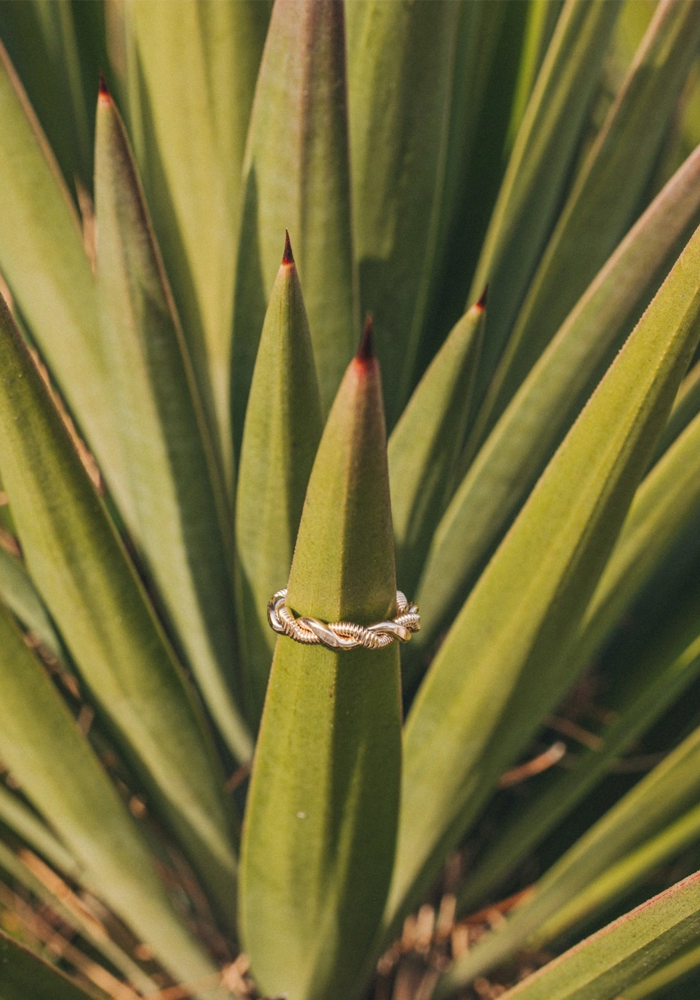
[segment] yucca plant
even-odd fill
[[[0,1000],[286,997],[290,1000],[489,1000],[635,1000],[692,996],[700,985],[700,223],[700,4],[695,0],[274,0],[0,0],[0,762]]]

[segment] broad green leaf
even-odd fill
[[[700,873],[693,875],[638,907],[579,944],[504,994],[502,1000],[615,1000],[629,984],[639,980],[697,936],[700,929]],[[441,1000],[452,991],[447,988],[436,991],[435,1000]]]
[[[69,927],[80,935],[101,954],[112,967],[120,971],[128,981],[146,995],[157,992],[157,985],[109,936],[101,922],[95,919],[80,904],[72,905],[73,898],[67,885],[57,878],[50,889],[45,877],[39,877],[33,869],[36,863],[31,868],[0,840],[0,866],[13,880],[20,884],[58,916]],[[107,970],[100,970],[107,977],[113,978]]]
[[[510,815],[475,866],[459,898],[458,909],[463,913],[479,901],[513,869],[607,774],[613,762],[676,701],[700,672],[700,588],[696,587],[681,594],[678,605],[674,607],[640,658],[632,662],[625,656],[616,671],[615,683],[604,699],[605,708],[613,714],[615,720],[599,733],[597,748],[584,749],[573,755],[566,771],[551,771],[540,780],[539,786],[523,805]],[[606,589],[607,596],[613,598],[614,590]]]
[[[291,3],[281,1],[274,6],[257,83],[244,162],[245,189],[236,280],[232,361],[232,408],[236,451],[240,445],[246,401],[267,301],[279,267],[279,248],[285,229],[289,230],[304,291],[323,410],[327,413],[354,347],[359,321],[356,269],[353,263],[345,67],[344,6],[334,0],[301,0]]]
[[[441,227],[441,212],[450,137],[456,144],[466,137],[450,129],[463,117],[457,104],[451,121],[449,98],[457,88],[457,81],[468,83],[474,64],[457,47],[469,37],[459,26],[465,4],[441,0],[428,4],[399,4],[373,0],[347,3],[350,122],[355,250],[359,268],[362,309],[374,313],[378,353],[382,362],[390,426],[396,420],[411,389]],[[300,272],[306,290],[305,271]]]
[[[500,962],[526,941],[540,942],[550,939],[585,914],[613,900],[643,875],[697,839],[700,828],[700,730],[696,730],[614,806],[543,876],[510,918],[457,963],[448,975],[452,986],[468,982]]]
[[[412,396],[389,440],[388,459],[392,500],[392,514],[396,552],[397,578],[402,589],[413,594],[434,530],[450,496],[466,426],[484,319],[484,301],[480,300],[459,321],[432,362]]]
[[[700,333],[696,320],[700,310],[700,233],[696,232],[590,401],[549,464],[525,506],[462,609],[425,677],[405,726],[401,814],[396,869],[387,915],[389,926],[402,916],[435,875],[446,851],[455,846],[505,768],[529,741],[542,717],[558,702],[575,677],[567,665],[587,603],[601,574]]]
[[[10,0],[0,5],[0,34],[27,91],[29,98],[61,168],[66,183],[75,197],[76,180],[88,192],[91,187],[92,170],[90,113],[83,84],[74,19],[74,5],[68,0],[34,0],[28,3],[23,0]]]
[[[4,304],[0,303],[0,366],[4,374],[0,387],[0,468],[12,508],[27,567],[91,695],[110,724],[157,808],[174,830],[220,910],[232,923],[235,868],[233,821],[221,771],[194,696],[158,622],[120,540],[75,451],[73,445]]]
[[[62,660],[65,654],[61,642],[33,583],[19,560],[0,547],[0,598],[26,628],[36,636],[57,659]]]
[[[216,984],[215,968],[191,937],[174,912],[148,852],[127,809],[45,672],[24,644],[21,636],[4,611],[0,611],[0,757],[21,785],[25,795],[43,815],[78,860],[91,887],[99,887],[99,896],[152,948],[164,965],[184,981],[197,982],[213,975],[212,988]],[[218,990],[212,989],[208,995],[214,1000]]]
[[[470,467],[435,532],[416,598],[423,615],[422,631],[416,636],[415,651],[428,648],[463,598],[594,387],[602,363],[606,362],[633,324],[657,286],[669,255],[700,209],[700,153],[699,149],[658,195],[586,291],[508,407]]]
[[[105,354],[108,363],[117,424],[122,438],[134,514],[127,524],[208,707],[231,751],[243,762],[252,755],[252,740],[235,701],[236,662],[232,580],[233,544],[227,520],[226,493],[175,308],[122,122],[110,95],[102,91],[98,102],[96,156],[96,206],[99,231],[97,283]]]
[[[0,930],[0,1000],[28,1000],[28,995],[33,1000],[106,1000],[106,995],[97,993],[94,989],[87,991],[73,982],[59,970],[54,968]]]
[[[481,436],[491,427],[570,310],[629,227],[658,156],[671,110],[676,102],[692,61],[696,58],[700,36],[700,6],[692,0],[662,0],[626,78],[579,173],[542,256],[484,402],[475,436]]]
[[[553,221],[586,121],[586,116],[597,82],[606,47],[622,4],[602,0],[566,0],[528,105],[514,146],[472,283],[469,301],[474,301],[488,282],[491,294],[480,376],[481,383],[485,386],[493,372]]]
[[[382,649],[335,650],[298,644],[285,636],[278,638],[256,752],[244,827],[241,867],[240,929],[258,987],[270,995],[286,994],[292,1000],[353,997],[358,991],[358,971],[363,965],[384,906],[394,855],[401,753],[399,659],[395,642]],[[394,560],[379,369],[365,342],[345,375],[327,423],[311,475],[289,582],[288,606],[297,614],[313,615],[325,621],[352,621],[367,624],[390,617],[395,607]]]
[[[128,509],[121,449],[114,420],[110,417],[105,364],[95,332],[99,325],[95,285],[83,244],[78,219],[55,161],[5,53],[0,44],[0,119],[3,123],[3,140],[0,146],[0,269],[7,281],[45,361],[94,453],[121,509]]]
[[[214,405],[227,472],[231,474],[229,392],[233,283],[240,216],[242,162],[254,89],[271,6],[266,0],[238,0],[234,3],[201,3],[196,0],[180,0],[176,9],[157,0],[128,0],[125,11],[132,63],[128,68],[131,121],[138,164],[204,400]]]
[[[246,415],[239,467],[236,513],[237,587],[237,609],[245,703],[251,724],[256,727],[260,720],[276,638],[267,621],[267,605],[272,595],[287,583],[308,481],[322,430],[321,408],[306,311],[289,240],[270,298],[257,355]]]

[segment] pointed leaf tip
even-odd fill
[[[489,284],[488,286],[488,282],[485,286],[480,298],[475,304],[475,308],[477,308],[483,311],[486,307],[488,294]]]
[[[111,95],[106,83],[102,70],[100,68],[99,73],[99,84],[98,89],[99,99],[109,102],[112,100]]]
[[[362,362],[366,363],[374,359],[373,330],[373,318],[371,313],[367,313],[365,320],[363,332],[358,350],[356,356],[356,360]]]
[[[290,265],[295,264],[291,244],[288,230],[285,230],[285,244],[282,261],[282,265]]]

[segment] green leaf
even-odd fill
[[[26,628],[36,636],[57,659],[62,660],[66,657],[62,644],[39,595],[33,583],[19,560],[0,547],[0,598]]]
[[[157,985],[108,935],[103,925],[79,905],[75,905],[74,898],[67,885],[51,873],[48,880],[44,870],[40,876],[36,874],[38,859],[23,854],[23,861],[0,840],[0,866],[12,879],[20,884],[58,916],[65,924],[84,938],[116,969],[124,975],[128,981],[146,995],[157,991]],[[105,976],[112,975],[106,970],[102,970]]]
[[[604,696],[605,709],[613,714],[614,720],[599,734],[595,748],[585,749],[571,756],[567,771],[550,772],[542,778],[537,789],[508,819],[475,866],[459,897],[458,910],[464,913],[505,877],[607,774],[613,762],[674,703],[697,677],[700,670],[700,587],[696,586],[683,591],[659,630],[640,656],[617,658],[612,687]],[[625,581],[623,576],[607,581],[613,586],[597,590],[595,595],[614,597],[614,582]],[[619,544],[626,537],[624,529]]]
[[[573,926],[599,912],[608,908],[638,885],[643,879],[662,865],[678,858],[682,851],[696,844],[700,833],[700,806],[695,805],[677,817],[668,818],[667,825],[615,861],[609,862],[605,870],[595,877],[563,906],[558,908],[551,919],[545,921],[532,938],[534,942],[548,941]],[[655,790],[655,794],[663,796],[667,788],[674,788],[674,777],[669,781],[667,775],[667,782]],[[694,759],[690,767],[697,769],[698,760]],[[671,804],[678,805],[673,795]],[[629,817],[636,827],[635,817]],[[606,840],[614,839],[607,836]]]
[[[658,895],[617,920],[570,950],[503,995],[503,1000],[613,1000],[629,985],[639,980],[697,936],[700,925],[700,873],[697,873]],[[435,995],[436,1000],[441,1000],[453,991],[446,983]]]
[[[34,806],[44,815],[79,862],[88,884],[148,944],[166,966],[184,981],[197,982],[215,974],[215,968],[191,937],[174,912],[148,852],[126,808],[45,672],[24,644],[21,636],[4,611],[0,613],[0,756]],[[212,990],[209,994],[213,1000],[218,991]]]
[[[696,320],[700,310],[700,234],[698,230],[551,462],[461,611],[424,680],[405,726],[401,816],[396,867],[388,911],[389,925],[399,919],[435,875],[446,851],[455,846],[503,771],[532,736],[540,718],[556,704],[574,678],[567,665],[586,606],[606,562],[700,333]]]
[[[388,453],[397,572],[401,588],[411,595],[415,587],[437,523],[449,498],[463,441],[483,327],[485,302],[481,301],[469,309],[453,329],[418,385],[389,440]]]
[[[272,595],[287,583],[308,481],[322,430],[320,400],[307,317],[289,241],[270,297],[251,386],[240,457],[236,512],[237,598],[236,603],[242,661],[241,665],[248,717],[255,728],[260,720],[276,638],[267,621],[267,605]]]
[[[74,7],[69,0],[34,0],[30,3],[19,0],[11,0],[0,5],[0,33],[60,165],[64,179],[74,196],[76,181],[88,192],[91,188],[91,118],[84,88],[74,20]]]
[[[173,828],[222,913],[232,923],[235,867],[231,810],[223,789],[224,779],[192,691],[169,646],[119,538],[86,472],[4,305],[0,303],[0,366],[4,374],[0,386],[0,464],[27,566],[76,666],[159,810]]]
[[[138,163],[200,386],[205,403],[214,407],[227,473],[231,477],[229,388],[233,285],[240,219],[241,170],[253,96],[271,5],[261,0],[239,0],[235,3],[200,3],[195,0],[180,0],[175,17],[170,5],[130,0],[126,7],[126,29],[131,40],[129,74],[130,117]]]
[[[676,103],[692,61],[696,58],[700,31],[700,7],[692,0],[665,0],[660,5],[611,109],[578,175],[552,235],[541,258],[483,406],[475,436],[480,437],[490,428],[581,294],[627,230],[657,160],[672,108]]]
[[[54,835],[39,816],[16,794],[10,791],[4,784],[0,784],[0,821],[51,863],[56,868],[72,879],[77,880],[81,867],[66,848]]]
[[[697,804],[700,793],[700,730],[696,730],[600,819],[546,874],[509,919],[457,963],[447,977],[452,988],[470,981],[500,962],[526,941],[541,943],[555,935],[582,916],[613,900],[649,871],[696,840],[700,826],[700,808]]]
[[[278,639],[257,748],[244,826],[241,868],[241,932],[259,988],[270,995],[285,993],[292,1000],[353,997],[358,989],[358,977],[382,913],[394,856],[400,768],[400,715],[399,656],[394,642],[384,649],[337,650],[297,644],[285,636]],[[396,591],[379,367],[364,343],[342,382],[323,435],[310,480],[289,582],[288,606],[297,614],[370,624],[394,614]]]
[[[475,63],[457,45],[470,42],[459,22],[468,15],[461,8],[475,6],[442,0],[428,4],[396,4],[375,0],[347,3],[349,88],[354,223],[362,308],[373,312],[379,356],[382,362],[390,426],[394,424],[414,384],[418,347],[425,320],[432,276],[440,246],[444,189],[449,158],[468,135],[468,125],[460,135],[458,122],[464,117],[457,106],[451,119],[450,97],[461,86],[468,90]]]
[[[99,1000],[107,996],[92,989],[89,992],[75,984],[62,973],[48,964],[0,930],[0,1000],[26,1000],[30,994],[32,1000]]]
[[[622,5],[601,0],[580,3],[576,0],[566,0],[518,133],[472,283],[468,301],[474,301],[488,282],[492,294],[479,378],[482,387],[487,384],[509,335],[511,326],[553,221],[586,121],[586,116],[597,82],[607,43]]]
[[[233,337],[232,400],[235,445],[239,451],[246,401],[267,300],[279,267],[279,246],[286,228],[290,233],[304,290],[323,410],[327,413],[354,347],[359,321],[356,274],[352,246],[345,68],[344,6],[334,0],[302,0],[298,4],[278,3],[274,7],[257,84],[244,163],[245,193],[237,271]]]
[[[655,199],[589,287],[514,398],[474,460],[436,530],[416,597],[423,615],[423,626],[409,649],[412,655],[429,647],[459,605],[592,390],[600,370],[637,318],[661,279],[668,256],[700,209],[700,151],[695,152]]]
[[[109,413],[106,367],[95,332],[99,325],[95,285],[83,244],[78,219],[55,161],[5,53],[0,44],[0,119],[3,123],[3,141],[0,145],[0,270],[7,281],[45,361],[94,453],[122,511],[128,508],[122,454],[116,426]]]
[[[96,154],[96,206],[99,231],[98,260],[98,287],[105,355],[108,361],[116,417],[126,458],[134,517],[126,521],[209,709],[232,752],[243,762],[252,756],[251,738],[232,693],[237,670],[232,604],[233,542],[228,524],[225,489],[194,378],[193,372],[123,125],[110,95],[103,91],[98,102]]]

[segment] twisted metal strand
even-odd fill
[[[413,632],[420,630],[420,617],[417,606],[409,602],[401,591],[396,591],[397,613],[394,619],[379,622],[368,627],[349,622],[336,622],[326,623],[316,618],[305,616],[295,617],[286,605],[287,588],[275,592],[268,605],[268,621],[273,630],[303,644],[321,644],[333,649],[348,649],[360,646],[370,649],[383,648],[395,640],[402,642],[409,641]]]

